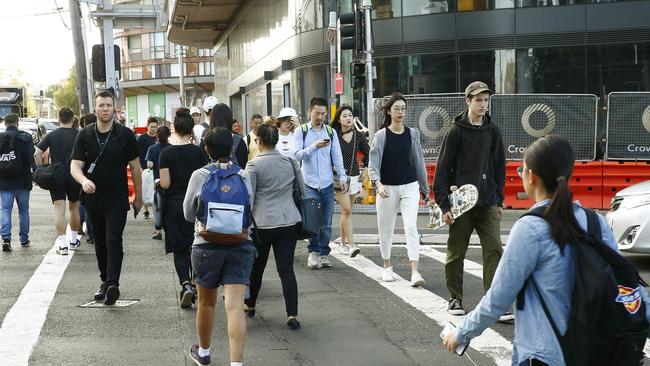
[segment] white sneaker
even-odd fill
[[[57,248],[56,253],[60,255],[68,255],[68,248],[65,235],[63,235],[58,237],[55,241],[55,245]]]
[[[76,242],[72,243],[69,243],[69,250],[76,250],[80,245],[80,240],[78,239],[77,238]]]
[[[321,257],[320,255],[319,268],[327,268],[331,267],[331,263],[328,255],[322,255]]]
[[[411,286],[414,287],[419,287],[424,285],[425,284],[425,280],[423,278],[419,273],[419,272],[416,271],[412,273],[411,282]]]
[[[387,282],[391,282],[395,281],[395,279],[393,275],[393,267],[391,266],[392,267],[384,268],[382,271],[382,281]]]
[[[340,248],[341,253],[345,255],[349,255],[350,253],[350,246],[347,244],[342,244]]]
[[[310,252],[309,254],[307,266],[312,269],[317,269],[319,265],[320,260],[320,256],[319,253],[315,252]]]
[[[507,312],[505,313],[499,317],[498,321],[501,322],[509,322],[514,321],[514,314],[510,312]]]
[[[57,251],[56,249],[57,254],[62,255],[68,255],[68,247],[58,247]]]
[[[357,245],[352,244],[351,246],[350,244],[349,255],[352,259],[353,258],[357,256],[360,252],[360,250]]]

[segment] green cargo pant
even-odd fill
[[[483,285],[485,293],[489,288],[502,254],[502,243],[500,237],[500,220],[497,213],[498,207],[496,205],[487,207],[475,207],[458,218],[449,228],[449,236],[447,244],[447,255],[445,267],[446,284],[451,298],[463,299],[463,291],[464,260],[468,247],[471,234],[475,229],[479,237],[482,248],[483,266]]]

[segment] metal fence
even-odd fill
[[[519,94],[515,95],[499,94],[491,98],[490,114],[501,130],[507,160],[522,160],[524,149],[538,138],[552,133],[563,136],[572,144],[577,160],[586,161],[593,161],[596,156],[596,142],[597,108],[598,98],[594,95],[564,94],[560,95],[544,94]]]
[[[606,158],[613,160],[650,160],[650,92],[613,92],[608,95]]]

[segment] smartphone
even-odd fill
[[[323,140],[323,141],[328,142],[330,142],[330,139],[328,138],[324,139]]]
[[[440,337],[443,341],[449,332],[450,332],[455,329],[456,329],[456,326],[451,322],[447,322],[445,326],[440,334]],[[465,352],[469,345],[469,343],[465,344],[459,344],[456,349],[455,352],[457,355],[462,356]]]

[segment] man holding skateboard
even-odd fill
[[[433,189],[436,202],[442,210],[445,223],[449,226],[449,233],[445,271],[446,282],[450,297],[448,312],[454,315],[464,315],[465,311],[462,305],[463,291],[463,265],[471,234],[475,229],[479,236],[482,248],[483,262],[483,283],[485,292],[489,289],[502,253],[502,244],[500,238],[500,221],[503,209],[505,174],[505,154],[500,131],[487,112],[490,97],[493,93],[484,82],[477,81],[470,84],[465,91],[467,110],[456,117],[444,138],[437,164]],[[449,198],[452,186],[460,186],[470,184],[478,188],[478,202],[475,207],[455,219],[452,213]],[[512,314],[507,314],[500,320],[512,320]]]

